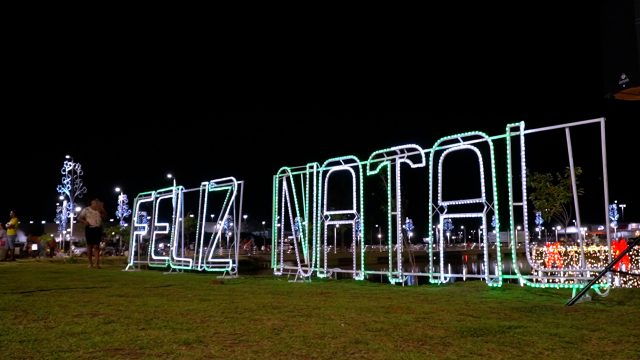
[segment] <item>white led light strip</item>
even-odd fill
[[[398,146],[374,152],[368,161],[361,163],[354,157],[341,157],[327,160],[313,179],[318,181],[317,185],[311,185],[311,171],[305,167],[288,168],[287,172],[274,176],[273,207],[273,239],[272,265],[286,270],[283,245],[284,229],[275,226],[285,224],[290,228],[296,228],[294,246],[297,265],[288,265],[296,274],[310,277],[313,273],[301,264],[311,263],[318,277],[327,277],[336,272],[350,273],[359,280],[368,274],[386,274],[392,283],[405,281],[412,275],[429,277],[429,282],[442,283],[452,278],[481,278],[490,286],[501,286],[503,279],[518,279],[521,283],[537,287],[550,287],[581,288],[580,282],[589,278],[589,272],[603,266],[597,259],[611,257],[611,251],[591,250],[576,250],[572,247],[532,247],[528,233],[528,217],[524,134],[560,129],[565,130],[570,127],[599,123],[601,127],[601,136],[604,140],[604,123],[602,118],[580,122],[524,131],[524,123],[508,125],[506,133],[491,137],[481,132],[470,132],[444,137],[437,141],[431,149],[423,150],[417,145]],[[423,156],[430,151],[429,174],[429,212],[427,270],[407,272],[402,268],[402,214],[387,213],[387,237],[389,268],[379,271],[367,271],[364,266],[364,227],[362,165],[367,165],[367,175],[377,174],[386,167],[387,208],[401,208],[402,181],[398,168],[405,158],[412,167],[420,166],[413,156]],[[445,264],[443,224],[445,220],[481,218],[479,245],[483,245],[481,271],[477,274],[469,274],[465,266],[460,273],[453,272],[451,264]],[[443,163],[447,156],[456,151],[474,152],[479,168],[480,197],[443,199]],[[338,225],[352,226],[352,269],[336,267],[329,268],[332,258],[328,241],[331,229],[335,231]],[[508,157],[507,176],[510,213],[500,214],[498,203],[498,181],[493,140],[506,140]],[[346,209],[328,209],[327,200],[335,188],[329,189],[329,178],[335,174],[346,172],[352,183],[344,190],[352,192],[352,204]],[[533,275],[523,275],[517,267],[518,259],[516,254],[514,206],[522,206],[527,260],[534,269]],[[522,196],[520,203],[514,201],[511,175],[510,138],[518,135],[520,140],[520,169]],[[515,275],[503,274],[503,267],[500,234],[500,217],[509,219],[509,237]],[[632,252],[630,259],[624,264],[625,270],[637,273],[639,268],[636,252]],[[548,265],[550,257],[562,259],[563,268],[552,268]],[[495,255],[489,253],[489,232],[495,233]],[[311,259],[304,257],[309,235],[313,234],[311,245]],[[603,139],[603,179],[607,178],[605,161],[606,147]],[[301,198],[297,177],[307,185]],[[310,194],[313,201],[306,201],[301,208],[298,201]],[[622,276],[618,276],[618,284],[634,284]],[[520,126],[519,133],[512,133],[509,127]],[[598,284],[593,288],[598,292],[607,284]],[[605,203],[608,203],[608,191],[604,185]],[[439,239],[435,236],[435,224],[439,224],[437,232]],[[312,212],[301,209],[312,205]],[[605,204],[605,220],[608,226],[608,218]],[[312,216],[309,223],[304,216]],[[392,175],[391,166],[397,166]],[[433,183],[435,178],[438,182],[436,188]],[[491,180],[491,188],[486,186]],[[279,275],[283,271],[273,271]]]
[[[404,217],[402,213],[401,178],[401,166],[403,163],[407,164],[412,168],[424,167],[426,162],[424,151],[420,146],[413,144],[407,144],[409,145],[397,146],[377,151],[371,154],[367,162],[367,176],[378,174],[381,169],[386,166],[388,168],[387,187],[388,199],[387,214],[388,244],[387,248],[389,260],[389,271],[388,278],[391,283],[402,282],[403,284],[406,279],[403,275],[403,243],[402,220]],[[394,197],[395,207],[391,206],[391,187],[392,180],[390,177],[391,167],[394,167],[395,177]],[[392,251],[394,242],[396,245],[396,257],[395,262],[398,266],[394,269],[393,265],[394,261]],[[395,213],[395,237],[391,237],[392,231],[392,217]],[[393,212],[394,207],[397,211]]]
[[[142,210],[142,206],[147,204],[152,206],[154,205],[155,191],[139,194],[134,201],[134,214],[132,218],[132,222],[128,258],[129,258],[127,266],[124,270],[132,270],[136,264],[140,264],[143,263],[141,256],[143,243],[143,237],[150,231],[147,216],[147,212]]]
[[[318,212],[316,219],[316,224],[324,222],[322,234],[323,240],[316,250],[321,255],[317,258],[322,260],[322,267],[318,262],[317,273],[318,277],[326,277],[335,271],[350,273],[354,279],[360,280],[364,279],[364,243],[362,233],[364,227],[363,204],[363,189],[362,166],[356,156],[346,156],[327,160],[319,170],[319,185],[318,196],[321,196],[318,203],[322,205],[322,212]],[[352,266],[350,270],[335,268],[329,272],[328,265],[329,257],[327,235],[329,225],[337,226],[342,224],[351,225],[352,229]],[[329,178],[337,172],[347,172],[351,178],[351,207],[347,209],[333,210],[328,210]]]
[[[239,259],[239,238],[241,230],[243,182],[230,177],[200,183],[200,188],[189,189],[179,186],[139,194],[136,198],[134,207],[135,211],[132,220],[129,261],[126,270],[132,269],[136,264],[146,264],[151,267],[171,267],[171,269],[221,272],[232,275],[237,275]],[[184,201],[185,193],[199,191],[199,198],[196,227],[194,249],[187,249],[184,224]],[[211,206],[219,205],[215,213],[222,219],[228,219],[227,234],[222,234],[223,226],[217,226],[212,222],[207,223],[207,216],[212,213]],[[170,251],[168,256],[155,253],[159,246],[159,236],[171,233],[169,245]],[[172,199],[172,222],[166,222],[167,214],[162,214],[158,211],[160,203]],[[150,238],[146,261],[141,258],[142,250],[138,250],[143,243],[143,237],[148,234]],[[222,205],[212,202],[209,197],[212,192],[224,192]],[[147,213],[152,220],[150,224],[140,220],[142,213]],[[144,204],[152,204],[152,210],[142,210]],[[226,248],[221,248],[223,235],[227,238]],[[206,232],[212,233],[208,240],[204,237]]]
[[[487,214],[492,209],[494,214],[498,214],[498,207],[496,177],[493,143],[490,137],[480,132],[468,132],[441,138],[434,145],[430,153],[429,180],[429,190],[430,202],[438,215],[439,249],[439,271],[435,272],[433,261],[433,240],[429,248],[429,264],[430,282],[439,283],[447,282],[449,278],[445,276],[445,264],[444,223],[446,219],[461,218],[471,218],[476,217],[481,219],[484,238],[483,264],[485,281],[491,286],[502,286],[502,266],[499,236],[497,236],[496,247],[496,259],[497,263],[495,275],[490,275],[489,256],[489,246],[487,234]],[[472,151],[476,155],[480,172],[479,183],[481,194],[481,198],[447,200],[443,199],[442,191],[443,185],[443,164],[446,156],[455,151]],[[475,146],[469,144],[483,142],[488,145],[491,164],[492,197],[494,201],[489,201],[486,194],[484,164],[480,150]],[[459,205],[468,205],[473,203],[483,204],[483,211],[474,212],[452,213],[450,208]],[[439,155],[438,164],[438,171],[437,202],[434,202],[433,175],[434,163],[436,150],[445,150]],[[433,228],[433,216],[429,216],[429,225],[430,239],[434,239]],[[499,234],[499,221],[496,215],[496,225],[495,230],[497,235]],[[464,278],[469,276],[463,273]],[[452,141],[452,144],[445,144]]]

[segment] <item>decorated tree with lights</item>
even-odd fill
[[[541,233],[541,228],[544,222],[543,218],[542,220],[542,215],[540,211],[536,211],[535,214],[535,219],[536,229],[538,232],[538,238],[540,241]]]
[[[411,243],[411,238],[413,234],[415,227],[411,218],[406,217],[404,224],[402,226],[403,230],[403,248],[407,253],[409,262],[413,272],[416,268],[415,256],[412,250]]]
[[[68,156],[66,158],[72,160],[65,160],[62,169],[61,168],[62,178],[61,184],[57,186],[57,191],[60,195],[63,209],[59,212],[63,213],[60,218],[62,229],[66,229],[66,222],[68,217],[69,220],[71,236],[73,237],[73,229],[75,204],[76,198],[81,198],[87,191],[82,179],[83,171],[80,163],[75,162],[73,159]]]
[[[402,226],[405,231],[408,238],[410,243],[410,239],[413,234],[414,226],[412,219],[407,217],[403,226]]]
[[[127,217],[131,215],[131,211],[128,206],[128,198],[126,194],[122,193],[121,192],[118,196],[118,201],[117,210],[115,213],[116,217],[119,219],[119,223],[122,228],[126,227],[127,223],[125,219]]]
[[[533,204],[535,209],[540,212],[543,219],[549,224],[552,219],[564,225],[564,231],[573,218],[573,193],[572,189],[570,168],[568,166],[563,173],[556,173],[555,176],[550,173],[534,173],[529,176],[529,186],[531,189],[529,197]],[[582,173],[581,167],[575,167],[576,187],[578,183],[577,177]],[[583,189],[578,187],[577,191],[578,195],[583,195]]]
[[[617,232],[618,222],[619,215],[617,209],[617,204],[610,204],[609,206],[609,210],[610,226],[614,228],[614,238],[617,238]]]

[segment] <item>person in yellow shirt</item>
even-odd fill
[[[19,223],[18,219],[14,210],[10,210],[10,221],[6,224],[7,240],[8,257],[7,261],[15,261],[15,252],[14,248],[17,240],[17,230]]]

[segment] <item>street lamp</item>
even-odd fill
[[[175,209],[175,204],[176,200],[175,196],[176,188],[176,180],[175,176],[171,173],[167,173],[166,176],[168,179],[172,179],[173,183],[173,205]]]
[[[466,231],[466,229],[464,225],[461,225],[461,229],[463,230],[463,241],[466,245],[467,240]]]
[[[337,228],[341,225],[337,224],[334,227],[334,255],[337,251]]]
[[[172,179],[173,183],[172,192],[172,224],[176,224],[176,215],[177,217],[176,210],[176,201],[177,203],[176,194],[176,180],[175,176],[171,173],[167,173],[166,176],[168,179]]]
[[[617,205],[622,209],[621,210],[621,222],[625,221],[624,220],[624,210],[626,206],[626,204],[623,204],[621,203]],[[614,202],[617,204],[617,200]]]
[[[562,228],[559,225],[555,227],[555,232],[556,242],[558,242],[558,231]]]

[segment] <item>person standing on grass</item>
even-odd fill
[[[7,245],[7,234],[2,223],[0,223],[0,249],[6,249]],[[0,260],[0,261],[4,261],[5,260],[6,254],[1,257]]]
[[[8,256],[7,261],[15,261],[15,244],[17,240],[17,230],[19,223],[19,221],[14,210],[10,210],[10,221],[6,224],[7,240],[7,246]]]
[[[106,212],[103,204],[98,198],[91,200],[91,205],[82,209],[78,217],[79,221],[85,224],[85,236],[87,244],[87,251],[89,262],[89,268],[94,267],[93,258],[94,252],[95,250],[96,262],[96,267],[100,269],[100,243],[102,239],[103,231],[102,223],[104,218],[106,217]]]

